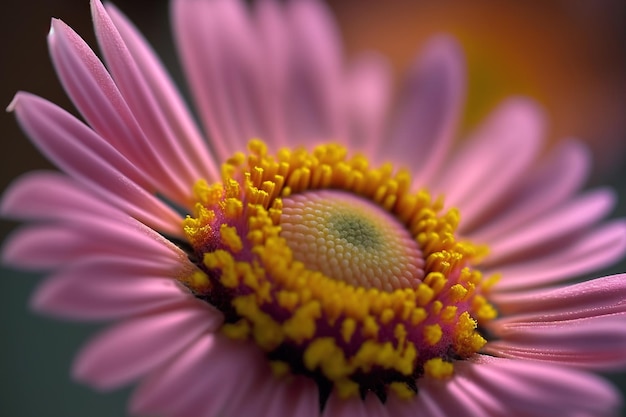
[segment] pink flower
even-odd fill
[[[197,110],[209,140],[204,137],[160,62],[137,31],[116,8],[92,1],[93,17],[106,68],[81,38],[60,20],[53,20],[48,42],[58,76],[87,124],[44,99],[20,91],[10,106],[27,135],[65,173],[35,172],[17,180],[2,198],[3,215],[38,221],[16,232],[3,249],[4,262],[23,268],[55,271],[34,294],[34,309],[64,318],[120,321],[85,346],[73,368],[74,377],[102,390],[139,380],[130,408],[133,414],[176,416],[256,415],[263,416],[609,416],[622,404],[614,388],[588,371],[623,368],[626,363],[626,283],[623,274],[574,283],[566,283],[616,261],[626,252],[626,224],[623,219],[600,223],[615,203],[612,191],[603,189],[577,194],[590,170],[587,151],[572,139],[541,155],[545,124],[540,108],[524,97],[507,100],[458,148],[451,149],[464,95],[463,59],[455,42],[443,36],[427,43],[401,92],[397,111],[390,115],[390,78],[384,59],[366,54],[347,64],[342,61],[337,33],[324,7],[314,0],[295,0],[283,6],[270,0],[256,2],[250,11],[236,0],[175,0],[172,5],[175,34]]]

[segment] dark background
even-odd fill
[[[590,1],[582,0],[543,1],[447,0],[435,2],[406,0],[380,2],[375,0],[346,0],[330,2],[343,31],[347,54],[372,47],[390,56],[398,77],[411,61],[414,52],[428,35],[437,32],[450,32],[457,36],[467,52],[470,84],[465,129],[470,128],[501,98],[511,94],[528,94],[543,103],[552,119],[550,138],[574,135],[588,142],[593,152],[596,168],[588,186],[610,185],[618,190],[622,200],[612,216],[626,217],[626,116],[626,33],[626,2],[619,0]],[[124,415],[128,389],[102,394],[72,382],[68,372],[73,356],[90,335],[99,330],[97,325],[59,322],[32,314],[27,307],[29,297],[41,276],[2,268],[0,275],[0,416],[27,417],[108,417]],[[16,91],[25,90],[38,94],[68,109],[72,109],[57,80],[48,58],[45,39],[51,17],[61,18],[86,39],[90,45],[95,46],[88,0],[29,0],[3,3],[0,16],[0,107],[8,105]],[[19,130],[11,114],[0,112],[0,192],[15,177],[32,169],[53,168],[34,148]],[[157,49],[177,79],[181,79],[170,36],[167,1],[125,1],[115,2],[140,28]],[[0,225],[0,242],[16,225],[4,220]],[[626,271],[626,262],[608,270],[599,273]],[[626,391],[623,374],[611,377]]]

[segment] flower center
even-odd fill
[[[303,149],[279,151],[276,156],[269,155],[263,142],[254,139],[249,145],[249,155],[236,154],[222,166],[222,182],[211,185],[199,180],[194,189],[197,200],[193,216],[188,216],[183,226],[200,271],[182,281],[200,298],[220,309],[226,318],[221,331],[229,337],[254,342],[264,351],[276,374],[294,373],[308,376],[319,384],[321,405],[333,389],[343,398],[372,390],[382,398],[391,390],[404,397],[414,396],[416,378],[445,378],[453,374],[453,362],[471,357],[486,343],[477,330],[479,322],[495,318],[495,310],[483,297],[493,279],[484,280],[480,272],[472,268],[485,253],[486,248],[457,240],[454,233],[460,217],[455,209],[442,214],[442,200],[433,201],[427,191],[410,192],[411,177],[404,171],[394,172],[390,165],[372,169],[363,156],[348,157],[345,149],[335,144],[320,146],[309,152]]]
[[[283,199],[280,236],[285,239],[295,259],[303,263],[309,269],[320,271],[325,275],[352,285],[367,288],[377,288],[388,292],[403,288],[416,288],[423,277],[424,260],[422,253],[414,239],[399,221],[386,211],[366,200],[341,191],[322,190],[302,193]]]

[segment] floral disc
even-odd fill
[[[486,342],[477,329],[479,322],[495,318],[496,312],[483,295],[494,279],[486,279],[473,267],[486,253],[485,247],[457,240],[454,234],[460,217],[455,209],[441,214],[443,203],[423,191],[411,192],[411,178],[406,171],[395,172],[389,164],[373,169],[362,155],[348,158],[345,148],[334,144],[318,146],[311,152],[301,149],[280,151],[270,156],[263,142],[254,139],[249,145],[249,155],[237,154],[222,166],[222,182],[210,185],[200,180],[195,187],[196,203],[194,215],[185,220],[184,229],[201,272],[183,281],[196,295],[223,311],[226,320],[220,331],[232,338],[253,341],[265,352],[275,372],[281,375],[302,374],[315,380],[323,397],[335,390],[342,398],[373,391],[383,399],[391,389],[404,398],[416,394],[415,380],[422,377],[445,378],[454,373],[453,362],[473,356]]]

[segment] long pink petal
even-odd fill
[[[459,392],[466,396],[469,396],[473,403],[481,407],[483,411],[474,415],[507,416],[511,415],[511,410],[508,404],[503,403],[498,397],[481,386],[480,382],[467,377],[463,372],[458,372],[450,382],[449,386],[458,394]]]
[[[51,30],[48,40],[50,52],[58,75],[72,100],[91,127],[133,163],[149,176],[152,187],[182,205],[188,203],[192,186],[178,177],[178,167],[168,166],[155,151],[150,141],[145,135],[108,72],[97,56],[89,47],[74,31],[61,21],[53,19]]]
[[[99,0],[91,0],[92,15],[97,38],[110,72],[117,86],[136,119],[164,162],[169,167],[175,167],[177,175],[191,186],[199,179],[207,176],[207,170],[196,162],[197,158],[191,158],[190,153],[194,148],[190,141],[186,143],[187,147],[183,145],[188,138],[178,136],[181,126],[172,124],[174,110],[156,94],[150,82],[156,82],[154,78],[149,81],[127,46],[119,31],[102,5]],[[143,68],[151,64],[144,63]],[[207,159],[207,163],[212,163],[211,159]]]
[[[368,417],[368,410],[365,409],[363,402],[360,397],[353,397],[346,399],[341,398],[334,393],[330,395],[325,406],[324,411],[321,417]]]
[[[301,417],[319,417],[319,406],[317,386],[310,378],[290,376],[285,378],[275,377],[262,372],[249,386],[249,392],[245,394],[246,400],[230,406],[226,414],[236,416],[259,415],[282,417],[296,416]]]
[[[388,396],[385,404],[388,414],[392,417],[434,417],[434,415],[429,413],[425,408],[424,403],[424,398],[427,394],[423,395],[421,393],[410,399],[401,399],[392,392]]]
[[[251,29],[252,25],[243,4],[234,1],[222,0],[203,2],[184,0],[177,0],[172,3],[173,21],[178,47],[190,87],[206,129],[211,135],[212,143],[220,159],[226,159],[235,152],[245,150],[246,142],[255,137],[263,137],[265,133],[260,125],[265,111],[259,101],[265,92],[261,90],[260,72],[262,67],[260,54],[254,47]]]
[[[514,410],[516,414],[528,417],[534,417],[558,415],[566,417],[589,416],[606,417],[614,415],[621,404],[619,395],[612,386],[605,381],[591,374],[570,369],[524,360],[512,360],[481,355],[475,362],[464,361],[457,364],[457,372],[464,375],[507,406],[507,414],[487,414],[501,417],[508,416]]]
[[[4,192],[0,206],[0,213],[5,216],[9,216],[20,219],[57,220],[71,220],[77,215],[91,214],[93,216],[105,216],[118,219],[128,216],[94,195],[88,189],[72,178],[60,173],[51,171],[35,171],[23,175],[13,182]]]
[[[485,270],[487,275],[497,272],[502,274],[502,279],[494,286],[494,291],[508,291],[545,285],[576,277],[612,264],[622,257],[626,251],[626,221],[617,220],[592,230],[569,244],[564,245],[557,251],[552,251],[549,255],[531,260],[523,261],[491,270]]]
[[[228,340],[222,336],[208,334],[202,336],[181,354],[143,381],[131,400],[131,410],[135,413],[180,416],[198,416],[215,417],[228,407],[229,402],[245,401],[246,395],[255,395],[246,389],[239,389],[250,377],[254,379],[258,367],[262,359],[260,352],[256,347],[245,342]]]
[[[135,390],[131,399],[130,408],[132,414],[162,414],[169,406],[170,412],[173,405],[178,402],[186,402],[189,395],[194,395],[198,390],[199,385],[197,381],[189,386],[184,385],[196,375],[202,380],[207,372],[203,367],[207,357],[211,358],[213,354],[216,336],[212,334],[206,334],[201,336],[180,355],[174,357],[171,362],[157,369],[140,382],[139,388]],[[215,361],[216,372],[220,372],[220,368],[224,366],[224,361]]]
[[[460,232],[472,227],[472,223],[480,220],[482,214],[505,199],[515,183],[525,176],[529,167],[534,160],[542,143],[544,126],[543,114],[535,104],[529,100],[520,98],[512,98],[502,103],[464,145],[451,160],[447,161],[441,178],[434,187],[436,191],[444,193],[447,206],[460,208],[461,214]]]
[[[145,80],[151,87],[156,96],[157,102],[163,107],[163,113],[172,129],[187,158],[193,162],[195,170],[206,179],[211,181],[220,180],[219,167],[214,158],[208,151],[207,144],[192,118],[188,108],[166,69],[146,40],[125,15],[118,10],[113,4],[106,4],[106,8],[112,21],[115,25],[134,59]]]
[[[563,320],[537,322],[533,320],[528,321],[514,320],[498,320],[487,324],[489,331],[500,340],[490,343],[484,348],[485,352],[508,357],[522,358],[562,363],[572,366],[596,369],[617,369],[626,367],[626,312],[622,312],[599,316],[595,316]]]
[[[267,96],[264,101],[265,116],[270,132],[269,137],[263,139],[267,140],[273,149],[277,149],[287,146],[296,138],[292,137],[294,132],[289,131],[291,118],[287,101],[288,91],[291,86],[288,81],[292,75],[289,63],[291,58],[290,49],[290,39],[285,11],[282,4],[274,0],[261,0],[253,4],[253,18],[258,39],[258,46],[264,59],[264,81]]]
[[[422,384],[418,385],[418,396],[425,392],[427,399],[433,398],[434,402],[444,416],[458,416],[462,415],[475,416],[487,415],[481,404],[477,401],[465,391],[459,382],[460,377],[456,374],[451,380],[445,381],[426,381]]]
[[[73,370],[73,376],[78,380],[87,382],[100,389],[110,389],[127,383],[145,374],[162,365],[177,354],[184,352],[184,348],[197,339],[205,332],[215,330],[221,323],[221,315],[204,302],[194,299],[187,300],[179,306],[169,311],[128,320],[105,331],[90,341],[77,357]]]
[[[191,266],[171,262],[107,256],[101,256],[94,259],[87,259],[72,265],[44,281],[36,290],[31,301],[31,306],[36,310],[67,318],[82,320],[117,319],[170,307],[192,297],[191,293],[179,285],[176,279],[190,273]]]
[[[60,168],[69,174],[91,186],[93,190],[134,217],[157,229],[176,236],[181,234],[180,226],[181,218],[177,213],[144,189],[147,184],[145,177],[125,158],[115,150],[112,146],[75,118],[57,106],[39,97],[21,92],[16,95],[9,109],[14,111],[21,126],[36,145]]]
[[[504,201],[502,205],[494,207],[491,211],[486,213],[475,226],[476,230],[464,228],[464,233],[474,241],[479,242],[490,242],[501,236],[507,236],[518,230],[529,221],[557,206],[575,193],[583,184],[589,174],[591,157],[586,146],[580,142],[572,140],[562,142],[547,155],[536,168],[520,179],[519,185],[515,186],[511,196]]]
[[[428,183],[434,173],[440,166],[450,148],[459,120],[461,108],[465,97],[465,65],[463,55],[456,41],[448,37],[440,36],[430,40],[414,64],[404,89],[404,95],[392,135],[389,141],[384,143],[379,152],[383,153],[384,157],[410,170],[414,175],[420,187]]]
[[[508,259],[522,259],[532,257],[540,247],[544,252],[548,252],[551,246],[558,246],[558,240],[577,238],[574,233],[580,233],[607,215],[615,204],[615,194],[610,189],[599,189],[582,195],[547,213],[527,222],[522,229],[489,242],[490,253],[484,264],[490,267],[501,264]]]
[[[186,254],[180,249],[157,233],[132,219],[122,221],[86,215],[80,217],[76,216],[67,223],[27,226],[17,230],[4,244],[2,252],[3,263],[28,269],[55,269],[84,258],[108,254],[145,259],[166,259],[183,264],[188,263]]]
[[[289,110],[292,123],[291,134],[297,144],[305,145],[307,140],[346,140],[348,132],[342,105],[342,56],[341,39],[331,13],[327,6],[322,2],[311,0],[292,1],[286,5],[287,27],[290,38],[290,67],[288,71],[291,77],[287,90],[290,96],[287,101],[285,110]]]
[[[26,270],[41,271],[58,268],[83,256],[88,255],[91,247],[85,247],[85,241],[77,233],[64,227],[39,225],[24,227],[13,233],[3,242],[2,251],[2,264]]]
[[[520,320],[525,321],[533,320],[539,322],[581,318],[609,314],[619,312],[626,312],[626,274],[620,274],[589,280],[581,283],[554,288],[525,291],[518,291],[507,293],[492,293],[489,298],[497,305],[500,312],[505,316],[505,320]]]
[[[381,56],[373,53],[365,53],[358,56],[348,67],[347,80],[347,90],[346,94],[348,116],[351,120],[349,150],[357,152],[361,152],[370,157],[378,158],[377,150],[381,148],[387,119],[387,109],[390,105],[391,93],[391,71],[389,63]]]

